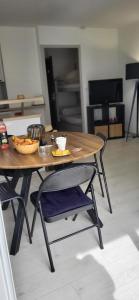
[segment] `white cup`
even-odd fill
[[[57,137],[56,139],[56,143],[58,147],[59,150],[64,151],[66,147],[66,143],[67,139],[66,137]]]

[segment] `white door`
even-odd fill
[[[17,300],[15,290],[12,273],[9,255],[7,243],[5,230],[2,212],[1,205],[0,206],[0,299],[5,300]]]

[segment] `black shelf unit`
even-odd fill
[[[88,133],[97,134],[97,132],[100,132],[104,134],[110,139],[119,138],[123,138],[125,135],[125,125],[124,127],[125,121],[125,108],[124,103],[109,103],[111,104],[103,105],[91,105],[87,106],[87,117],[88,129]],[[97,111],[98,110],[102,111],[101,112],[101,119],[96,120],[95,117],[95,111]],[[111,107],[115,109],[115,116],[112,120],[110,117],[110,111]]]

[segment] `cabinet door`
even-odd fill
[[[95,126],[95,134],[100,133],[101,133],[107,137],[108,139],[108,125],[105,125],[101,126]]]
[[[112,124],[110,125],[109,126],[109,136],[110,138],[117,137],[122,137],[123,135],[123,129],[122,124]]]

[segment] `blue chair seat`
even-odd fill
[[[87,206],[87,209],[92,208],[92,204],[93,204],[92,200],[86,195],[83,192],[79,186],[76,187],[70,188],[63,190],[51,192],[43,192],[40,199],[42,208],[43,215],[46,221],[48,222],[53,221],[49,219],[62,214],[70,212],[70,215],[72,215],[72,210],[74,214],[75,209],[84,208],[84,206]],[[31,201],[35,207],[36,205],[36,200],[38,192],[37,191],[31,194]]]

